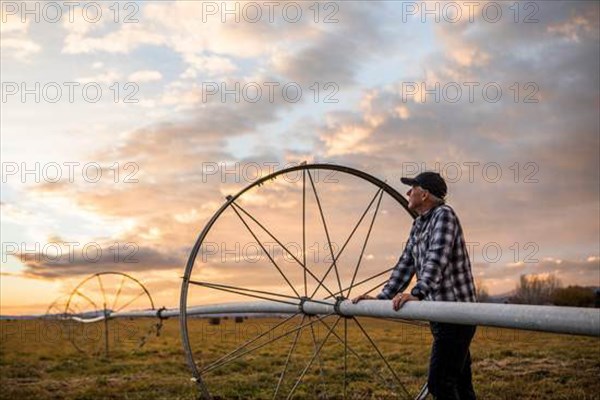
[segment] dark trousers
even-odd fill
[[[431,322],[430,326],[434,340],[432,346],[428,383],[429,391],[436,400],[472,400],[477,399],[472,385],[471,362],[469,347],[477,327],[470,325],[465,325]]]

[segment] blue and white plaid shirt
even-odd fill
[[[414,274],[418,277],[415,286],[426,300],[443,301],[477,302],[470,262],[461,226],[457,216],[452,208],[444,203],[429,210],[415,219],[410,234],[408,242],[388,281],[383,288],[381,293],[377,295],[377,299],[390,299],[407,288]]]

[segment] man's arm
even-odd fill
[[[419,294],[418,298],[424,298],[430,293],[438,290],[443,274],[443,272],[449,263],[452,252],[453,245],[456,237],[458,225],[457,219],[453,212],[445,207],[435,219],[429,245],[428,250],[425,256],[425,262],[423,267],[423,271],[413,290],[415,294]]]
[[[383,287],[381,292],[375,297],[378,299],[391,299],[399,292],[404,291],[410,282],[415,272],[414,265],[414,261],[412,255],[412,247],[413,245],[412,234],[398,262],[394,268],[388,281]]]

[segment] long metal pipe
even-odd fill
[[[266,301],[226,303],[189,307],[186,315],[205,315],[242,313],[289,314],[297,312],[319,315],[334,313],[344,316],[361,316],[413,320],[419,320],[498,327],[600,337],[600,309],[567,307],[479,303],[437,302],[408,302],[398,311],[393,310],[391,301],[379,300],[365,300],[353,305],[349,300],[341,301],[336,308],[336,301],[325,301],[313,302],[308,300],[297,305]],[[158,310],[113,313],[110,318],[158,317]],[[160,317],[179,317],[179,308],[162,310]],[[99,321],[103,317],[96,317],[93,321]]]
[[[600,336],[600,309],[584,308],[506,304],[443,302],[408,302],[398,311],[393,310],[391,301],[371,301],[367,300],[356,304],[346,301],[340,303],[339,308],[341,314],[351,316],[364,316],[394,318],[487,326],[570,334],[592,336]],[[309,313],[315,311],[321,313],[325,310],[322,304],[309,302],[304,305],[304,310]]]

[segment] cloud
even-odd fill
[[[379,176],[392,177],[396,183],[408,164],[423,169],[434,169],[435,163],[442,166],[453,164],[460,166],[461,179],[450,184],[450,202],[459,210],[471,240],[482,242],[497,241],[506,248],[513,243],[536,242],[543,254],[554,255],[571,245],[597,252],[599,236],[597,223],[600,213],[596,183],[600,181],[599,138],[597,128],[599,51],[597,37],[581,34],[579,42],[571,42],[548,32],[547,27],[565,23],[580,15],[597,15],[599,5],[590,3],[565,4],[543,3],[544,19],[538,24],[516,24],[507,20],[498,25],[483,22],[463,25],[437,24],[435,32],[441,46],[424,58],[424,75],[404,76],[393,83],[364,90],[359,108],[329,112],[319,128],[319,154],[337,163],[364,168]],[[435,91],[435,83],[445,84],[451,82],[461,85],[470,81],[479,83],[478,91],[485,83],[496,82],[503,90],[502,100],[496,103],[486,102],[481,96],[474,102],[469,101],[465,85],[459,102],[437,101],[429,93],[423,102],[419,96],[404,98],[403,86],[408,82],[424,83],[429,91]],[[482,168],[489,162],[497,163],[504,174],[497,183],[485,178]],[[536,86],[539,103],[524,103],[524,84],[532,81]],[[454,51],[469,48],[468,54],[487,54],[489,58],[458,59]],[[519,101],[515,102],[510,88],[517,82],[520,88]],[[469,181],[468,163],[476,163],[474,179]],[[536,51],[522,52],[526,48]]]
[[[27,62],[31,61],[32,56],[40,52],[42,49],[41,45],[29,37],[29,33],[30,21],[22,22],[19,14],[6,14],[7,7],[2,7],[0,16],[2,21],[0,28],[0,34],[2,38],[0,44],[3,51],[3,56],[11,57],[22,62]]]
[[[597,3],[596,6],[587,7],[587,9],[579,10],[574,10],[571,16],[568,20],[548,25],[547,29],[548,33],[555,34],[564,37],[566,40],[574,42],[580,42],[582,36],[598,40],[599,27]]]
[[[53,247],[52,252],[48,251],[20,253],[13,255],[25,266],[21,276],[33,278],[52,279],[88,275],[98,272],[112,271],[140,273],[150,270],[181,269],[185,262],[185,254],[171,250],[167,252],[133,243],[119,244],[119,249],[112,243],[102,243],[93,242],[77,247],[65,247],[59,252]]]
[[[185,79],[190,78],[192,79],[197,77],[198,75],[212,77],[218,77],[229,76],[238,69],[231,58],[212,55],[207,56],[196,54],[187,54],[185,60],[190,66],[181,74],[181,78]]]
[[[112,30],[107,33],[102,35],[93,36],[94,33],[103,32],[103,30],[111,27],[111,25],[107,25],[107,18],[102,18],[96,23],[90,23],[82,19],[77,19],[70,23],[66,18],[63,27],[67,33],[65,37],[62,52],[66,54],[91,54],[99,52],[103,52],[121,54],[126,54],[139,47],[148,45],[159,46],[165,44],[165,39],[163,35],[155,32],[151,29],[145,29],[140,23],[135,23],[113,24],[121,27],[117,30]],[[112,12],[106,8],[110,5],[102,4],[107,14]]]
[[[221,12],[214,16],[206,15],[204,4],[188,2],[166,5],[157,3],[145,5],[140,9],[139,22],[112,26],[105,22],[97,24],[63,24],[67,32],[62,52],[69,54],[89,54],[102,52],[125,54],[145,46],[159,46],[168,48],[180,55],[186,67],[180,77],[190,79],[202,76],[225,78],[237,71],[244,60],[252,60],[273,73],[307,86],[316,82],[332,82],[347,86],[354,83],[358,67],[365,64],[375,49],[382,53],[388,48],[379,24],[374,22],[379,18],[376,7],[349,2],[340,4],[334,14],[326,13],[331,23],[315,23],[312,9],[306,4],[301,4],[303,18],[291,24],[279,8],[274,17],[264,9],[260,22],[250,21],[240,9],[237,16],[228,16],[223,23]],[[361,35],[352,35],[358,29]],[[300,46],[301,40],[309,45]]]
[[[111,85],[116,82],[120,79],[122,75],[118,72],[114,70],[110,70],[88,77],[77,78],[76,81],[80,83],[85,84],[93,82],[107,85]]]
[[[88,54],[101,53],[126,54],[143,47],[152,46],[159,46],[168,48],[180,55],[186,66],[182,78],[195,78],[199,73],[222,78],[237,70],[237,59],[242,59],[267,57],[275,51],[276,45],[265,46],[265,43],[272,42],[275,37],[283,42],[310,34],[318,29],[305,18],[298,23],[280,23],[281,17],[269,24],[269,12],[263,13],[261,23],[249,22],[244,18],[240,22],[230,21],[223,23],[219,15],[202,20],[205,12],[203,3],[185,2],[167,5],[158,3],[142,5],[137,16],[139,22],[135,23],[108,25],[103,18],[99,24],[67,23],[63,25],[67,32],[62,51],[68,54]],[[110,14],[110,10],[105,11]]]
[[[318,32],[308,44],[299,48],[295,46],[281,46],[272,54],[271,63],[275,71],[303,85],[309,86],[317,82],[322,83],[333,82],[343,89],[347,89],[356,83],[356,76],[360,67],[365,64],[376,55],[386,53],[395,41],[388,38],[382,33],[386,24],[380,23],[379,5],[375,5],[356,2],[347,2],[338,4],[339,8],[335,15],[336,22]]]
[[[116,219],[131,218],[133,223],[101,247],[107,258],[94,262],[85,262],[83,256],[69,262],[25,262],[27,274],[32,276],[55,277],[97,272],[110,267],[133,271],[166,270],[183,267],[183,262],[201,229],[222,204],[219,200],[244,188],[249,182],[244,180],[236,182],[246,165],[260,165],[260,159],[250,159],[243,162],[232,177],[232,165],[219,164],[219,171],[203,175],[200,166],[190,169],[187,175],[181,172],[185,164],[172,171],[164,168],[166,158],[141,161],[139,182],[118,190],[89,190],[73,187],[55,195],[68,196],[79,206],[106,218]],[[299,233],[302,206],[301,175],[293,174],[269,182],[244,194],[238,201],[242,207],[261,221],[284,243],[295,242],[297,247],[301,240]],[[329,234],[339,248],[376,192],[376,188],[356,178],[342,174],[323,173],[311,175],[320,194],[320,202],[329,223]],[[226,249],[249,249],[255,241],[232,210],[228,210],[217,222],[207,240]],[[409,220],[402,208],[385,200],[381,206],[389,217],[394,209],[400,214],[395,218],[379,223],[395,225],[379,230],[370,252],[377,255],[367,258],[362,273],[370,273],[382,259],[382,254],[397,254],[399,248],[385,232],[392,230],[405,231],[396,225],[406,225]],[[319,251],[317,258],[322,265],[326,255],[326,239],[310,187],[308,187],[307,228],[310,232],[311,252]],[[123,263],[115,264],[109,256],[114,254],[107,250],[114,241],[121,243],[138,243],[139,263],[128,265]],[[357,256],[368,225],[364,220],[348,251],[347,269],[355,266],[350,255]],[[271,238],[251,221],[246,218],[262,241],[273,242]],[[135,149],[141,160],[147,156],[140,147]],[[227,272],[226,264],[216,263],[222,272]],[[205,161],[210,154],[206,151],[198,155]],[[270,266],[269,259],[263,258],[261,266]],[[147,175],[141,174],[145,167],[154,171]],[[180,153],[173,153],[172,159],[182,158]],[[238,268],[246,268],[243,263],[233,265]],[[229,178],[222,181],[222,175]],[[261,251],[254,245],[254,251]],[[346,202],[351,197],[352,203]]]
[[[0,208],[3,221],[8,221],[16,223],[30,223],[34,222],[35,218],[34,214],[27,210],[14,204],[5,202],[0,202]]]
[[[128,76],[128,81],[139,83],[145,82],[149,82],[158,81],[162,79],[162,75],[159,71],[153,70],[140,70],[133,73]]]
[[[122,266],[127,269],[168,269],[182,266],[181,258],[174,259],[165,255],[183,246],[189,250],[200,228],[220,206],[219,200],[224,198],[222,187],[228,182],[221,182],[220,175],[208,174],[203,170],[205,165],[222,165],[227,161],[231,163],[237,159],[225,149],[228,138],[254,133],[263,125],[278,120],[277,111],[288,106],[278,95],[271,103],[267,97],[257,103],[242,103],[234,107],[217,101],[194,107],[185,121],[153,124],[124,134],[117,147],[99,149],[92,157],[103,165],[110,165],[110,160],[122,160],[136,166],[135,182],[115,184],[112,180],[113,173],[102,174],[107,177],[93,186],[82,184],[61,182],[36,185],[31,191],[48,199],[55,198],[65,198],[74,204],[74,208],[93,213],[107,225],[119,220],[122,228],[115,233],[113,239],[122,243],[134,242],[140,245],[140,254],[144,257],[137,266]],[[107,259],[94,263],[86,263],[76,260],[75,265],[54,265],[50,267],[42,263],[27,263],[26,267],[29,274],[49,277],[97,271],[110,266]],[[228,185],[226,189],[231,194],[232,186]],[[253,157],[248,163],[255,162]]]
[[[335,114],[331,113],[327,119],[328,125],[323,131],[321,135],[328,156],[335,156],[353,153],[370,153],[372,150],[368,143],[368,139],[372,132],[372,126],[368,123],[358,120],[355,115],[344,113]]]

